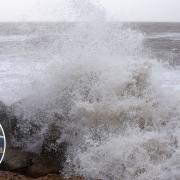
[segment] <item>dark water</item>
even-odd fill
[[[152,56],[160,59],[169,61],[171,65],[175,66],[180,64],[180,23],[136,23],[129,25],[134,29],[139,30],[145,34],[146,38],[145,43],[144,41],[145,46],[151,50],[152,54],[151,53]]]

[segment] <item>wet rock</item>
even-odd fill
[[[37,180],[85,180],[85,178],[78,176],[73,176],[68,178],[66,177],[56,175],[50,174],[51,175],[46,175],[48,176],[40,178]]]
[[[51,173],[58,173],[59,171],[59,166],[58,161],[56,161],[52,158],[44,156],[37,156],[32,158],[32,165],[29,166],[25,172],[25,174],[31,177],[37,178],[38,177],[44,176]]]
[[[0,102],[0,123],[2,123],[6,135],[7,141],[7,148],[5,156],[3,162],[0,166],[0,170],[11,171],[18,173],[24,174],[35,178],[39,177],[44,176],[51,173],[58,173],[58,171],[62,169],[66,160],[67,142],[60,142],[61,136],[62,136],[61,127],[54,123],[47,124],[43,123],[44,118],[46,113],[40,113],[39,111],[32,116],[31,119],[26,120],[23,116],[23,112],[18,115],[14,112],[18,104],[15,104],[9,107],[2,102]],[[42,140],[38,145],[39,152],[35,153],[31,153],[29,149],[27,153],[27,144],[29,145],[31,141],[36,142],[39,135]],[[41,133],[41,127],[46,125],[48,131]],[[51,116],[52,123],[58,118],[54,116]],[[21,127],[24,121],[28,125],[22,129]],[[42,122],[42,125],[39,125],[38,122]]]
[[[31,153],[21,152],[21,151],[17,149],[11,150],[13,149],[7,149],[5,155],[2,165],[4,170],[17,171],[21,172],[22,171],[30,165],[31,159],[34,155],[35,154]]]
[[[85,180],[85,178],[76,176],[68,178],[55,174],[50,174],[46,176],[38,178],[32,178],[18,174],[6,171],[0,171],[0,179],[3,180],[34,180],[32,179],[36,180],[34,179],[39,180]]]
[[[47,174],[52,173],[57,173],[59,172],[58,161],[56,161],[53,159],[49,157],[43,156],[39,156],[38,154],[29,152],[22,152],[21,150],[15,149],[17,150],[9,150],[7,151],[4,159],[3,162],[0,167],[1,170],[10,171],[26,175],[30,177],[36,178],[47,175]]]
[[[32,178],[24,177],[26,176],[16,174],[11,172],[0,171],[0,179],[3,180],[32,180]]]
[[[15,133],[16,128],[17,124],[17,119],[13,113],[12,109],[4,104],[4,103],[0,101],[0,122],[5,132],[6,138],[8,142],[8,146],[12,145],[11,144],[11,141],[13,136]]]
[[[0,122],[4,129],[5,127],[6,131],[8,129],[7,133],[9,131],[9,127],[10,123],[9,120],[7,107],[4,103],[0,101]]]
[[[57,160],[58,158],[59,164],[59,168],[62,169],[63,167],[63,163],[65,162],[66,158],[67,143],[65,142],[59,142],[59,140],[61,137],[61,128],[56,125],[57,124],[51,123],[53,124],[49,125],[48,130],[44,136],[44,141],[43,141],[41,154],[48,157],[52,157],[53,154],[53,158]]]

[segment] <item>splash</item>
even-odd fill
[[[122,24],[106,22],[106,21],[81,22],[72,24],[63,39],[55,41],[55,46],[61,48],[55,48],[58,53],[58,57],[47,69],[42,79],[34,89],[30,97],[25,99],[21,105],[16,109],[17,114],[23,111],[23,121],[19,124],[19,128],[24,134],[24,139],[23,143],[31,143],[39,137],[38,145],[40,144],[42,135],[45,133],[49,124],[54,123],[61,128],[61,134],[59,137],[59,142],[68,142],[67,155],[67,159],[64,168],[64,173],[68,175],[73,174],[82,175],[88,178],[101,179],[159,179],[163,180],[168,179],[176,179],[180,177],[178,161],[180,156],[179,151],[179,123],[180,111],[178,110],[179,102],[179,93],[173,91],[169,92],[170,86],[164,87],[164,80],[162,74],[175,74],[179,72],[171,71],[167,65],[150,58],[146,55],[143,45],[144,36],[140,33],[124,27]],[[34,127],[38,127],[33,133],[31,132]],[[91,13],[97,15],[97,9]]]
[[[71,6],[71,12],[74,16],[74,17],[80,21],[84,21],[86,22],[93,21],[91,22],[97,21],[101,22],[106,20],[106,12],[104,8],[102,6],[98,1],[82,0],[73,0],[75,1],[70,0],[68,1],[70,8]]]

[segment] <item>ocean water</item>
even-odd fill
[[[61,46],[68,37],[70,29],[72,29],[73,23],[6,23],[2,23],[0,26],[0,76],[1,78],[0,99],[10,105],[23,97],[27,96],[28,90],[36,80],[37,78],[41,78],[41,73],[43,73],[47,66],[58,59],[60,55]],[[129,28],[143,34],[142,46],[149,50],[148,56],[159,61],[168,62],[173,68],[178,69],[179,65],[180,49],[179,41],[180,41],[180,23],[123,23],[110,23],[110,26],[121,27]]]
[[[73,174],[82,175],[88,178],[111,180],[111,179],[140,180],[171,180],[180,179],[180,112],[179,108],[180,102],[180,50],[180,23],[126,23],[95,21],[86,23],[0,23],[0,100],[9,105],[19,101],[23,101],[17,111],[24,111],[24,121],[18,126],[26,135],[31,129],[31,122],[38,125],[40,131],[30,137],[24,136],[24,143],[28,149],[34,147],[33,151],[40,146],[43,134],[50,123],[55,120],[50,117],[56,113],[61,117],[61,121],[58,120],[54,122],[62,127],[62,134],[59,138],[59,142],[65,141],[69,144],[67,152],[67,159],[63,172],[68,175]],[[33,115],[38,112],[46,114],[46,118],[42,117],[38,118]]]

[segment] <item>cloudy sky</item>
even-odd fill
[[[123,21],[180,21],[180,0],[99,0],[99,4],[105,9],[106,15],[108,19],[118,20]],[[4,0],[0,0],[0,21],[53,21],[76,20],[75,12],[69,4],[72,4],[73,0]],[[80,7],[80,9],[86,11],[86,7]],[[74,2],[77,1],[81,2],[84,0],[74,0]],[[96,0],[89,0],[90,2],[94,2]],[[78,12],[78,5],[76,4],[76,8]],[[91,7],[90,11],[93,9]]]

